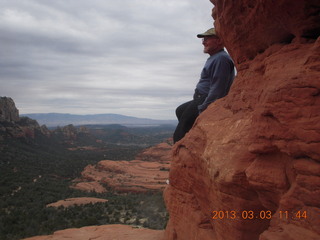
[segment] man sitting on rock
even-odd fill
[[[181,105],[176,110],[176,114],[179,122],[174,133],[173,138],[174,142],[176,142],[183,138],[187,132],[191,129],[194,122],[201,112],[202,112],[214,101],[227,95],[235,76],[234,63],[226,51],[224,51],[224,45],[213,27],[205,32],[197,35],[198,38],[202,38],[202,43],[204,47],[204,52],[210,55],[205,64],[200,76],[200,80],[197,84],[192,100]]]

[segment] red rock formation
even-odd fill
[[[36,121],[26,117],[19,118],[19,111],[16,107],[14,102],[12,98],[6,97],[0,97],[0,142],[6,138],[17,138],[34,139],[37,132],[45,134],[47,129],[45,127],[41,128]]]
[[[297,240],[304,239],[313,240],[320,239],[320,74],[319,1],[262,1],[244,0],[234,1],[212,0],[216,7],[213,13],[217,30],[224,40],[227,48],[236,62],[238,74],[228,96],[213,103],[197,120],[191,131],[179,142],[174,146],[170,175],[170,183],[165,192],[165,199],[170,216],[165,235],[164,240],[275,240],[286,239]]]
[[[163,142],[165,143],[161,143],[153,147],[146,149],[142,152],[136,156],[136,158],[137,160],[157,162],[163,163],[167,163],[169,162],[171,158],[171,154],[172,144],[170,141],[169,143]]]
[[[13,102],[12,98],[6,97],[0,97],[0,122],[2,121],[11,122],[15,122],[19,121],[19,112],[15,105],[14,100]]]
[[[86,167],[82,173],[82,178],[79,180],[75,180],[74,188],[82,190],[102,192],[107,190],[102,186],[106,184],[113,189],[117,191],[128,192],[126,191],[135,192],[143,192],[151,190],[163,190],[167,184],[166,181],[168,179],[169,173],[171,154],[171,146],[167,143],[162,143],[144,151],[136,157],[136,160],[130,161],[118,161],[104,160],[95,165],[90,165]]]
[[[124,225],[105,225],[103,226],[96,226],[84,227],[77,229],[68,229],[55,232],[53,235],[32,237],[24,240],[59,240],[64,239],[85,240],[93,239],[98,240],[130,240],[160,240],[163,235],[163,231],[160,230],[142,229],[133,228],[132,226]]]
[[[240,63],[253,58],[259,53],[263,52],[273,44],[282,43],[288,43],[295,38],[317,38],[320,32],[319,21],[319,0],[297,0],[293,1],[285,0],[279,0],[275,2],[269,2],[253,0],[242,0],[227,3],[221,0],[210,0],[215,6],[213,13],[215,20],[215,27],[224,40],[228,49],[236,63]]]
[[[106,192],[106,190],[98,181],[94,181],[82,179],[81,180],[77,179],[74,181],[74,185],[71,186],[71,188],[74,188],[79,190],[84,191],[90,192],[93,191],[97,193],[101,193]]]
[[[64,207],[68,207],[76,205],[84,205],[92,203],[92,204],[97,203],[106,202],[109,200],[99,198],[85,197],[80,197],[76,198],[69,198],[64,200],[60,200],[56,202],[48,204],[47,207],[58,207],[62,206]]]
[[[14,102],[12,98],[4,97],[0,97],[0,142],[7,138],[19,138],[27,140],[34,139],[39,135],[45,136],[49,138],[53,135],[58,136],[66,142],[71,143],[78,138],[80,134],[86,134],[89,138],[89,132],[84,126],[76,128],[71,124],[61,128],[59,127],[51,132],[45,125],[40,126],[38,122],[28,117],[19,117],[19,111],[16,107]]]

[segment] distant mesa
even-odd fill
[[[82,115],[59,113],[40,113],[20,114],[19,116],[19,111],[16,107],[13,99],[9,97],[0,97],[0,122],[19,122],[22,117],[27,117],[35,120],[41,125],[45,125],[49,127],[65,126],[71,124],[76,126],[83,125],[101,124],[105,125],[110,124],[115,124],[127,126],[146,126],[169,125],[176,125],[178,121],[174,120],[159,120],[144,118],[140,118],[118,114],[110,114],[112,113],[100,114]]]
[[[22,139],[29,141],[34,140],[38,137],[57,138],[57,137],[66,142],[71,142],[75,141],[80,137],[90,139],[90,134],[87,127],[98,125],[105,125],[104,127],[116,128],[139,127],[144,127],[165,126],[171,128],[176,125],[176,120],[158,120],[132,117],[116,114],[79,115],[55,113],[23,114],[19,115],[19,111],[16,107],[12,98],[8,97],[0,97],[0,140],[11,138]]]
[[[33,113],[31,114],[23,114],[20,116],[26,116],[36,120],[41,124],[44,124],[49,127],[66,126],[64,125],[72,124],[76,126],[82,125],[107,124],[118,124],[126,126],[146,126],[169,125],[175,125],[177,124],[176,120],[159,120],[144,118],[139,118],[117,114],[102,114],[80,115],[73,114],[53,113]]]
[[[37,138],[45,137],[49,138],[53,136],[60,137],[63,141],[67,142],[73,141],[77,138],[79,134],[89,134],[85,127],[79,127],[77,128],[70,124],[63,127],[56,128],[55,130],[50,131],[46,125],[39,126],[38,121],[24,115],[19,116],[19,111],[16,107],[14,102],[12,98],[8,97],[0,97],[0,140],[11,139],[23,139],[27,141],[35,140]]]

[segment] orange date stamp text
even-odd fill
[[[291,219],[296,220],[303,219],[307,219],[307,211],[297,211],[293,212],[289,211],[285,211],[281,210],[276,212],[273,212],[269,210],[262,210],[258,211],[248,210],[237,211],[233,210],[225,211],[221,210],[217,211],[216,210],[211,212],[212,214],[212,219],[215,220],[229,219],[232,220],[236,219],[251,220],[257,219],[260,220],[269,220],[273,217],[277,217],[281,219]]]

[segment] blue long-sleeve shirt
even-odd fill
[[[204,111],[210,103],[214,102],[214,101],[227,95],[235,77],[235,73],[234,64],[230,56],[223,50],[213,55],[208,58],[201,73],[200,79],[197,85],[196,84],[196,89],[202,94],[207,95],[206,99],[204,100],[203,104],[198,106],[199,112]]]

